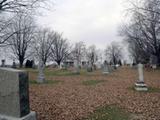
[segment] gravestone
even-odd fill
[[[45,74],[44,76],[45,65],[40,57],[39,62],[38,70],[39,70],[37,81],[39,83],[44,83],[45,81]]]
[[[109,74],[109,69],[107,61],[104,61],[103,68],[103,74]]]
[[[93,70],[91,63],[92,62],[88,62],[87,67],[87,72],[92,72]]]
[[[29,101],[29,88],[28,77],[28,73],[24,71],[12,69],[13,68],[0,68],[0,120],[36,120],[36,116],[35,112],[30,112]]]
[[[12,66],[12,68],[16,68],[16,64],[15,61],[13,61]]]
[[[5,67],[5,59],[1,60],[1,62],[1,64],[2,62],[1,67]]]
[[[74,65],[74,67],[75,71],[73,71],[77,74],[81,74],[80,73],[79,63],[78,60],[75,60]]]
[[[140,91],[147,91],[148,90],[147,86],[144,81],[143,68],[143,64],[138,64],[138,70],[139,78],[137,82],[135,84],[135,90]]]
[[[112,65],[108,65],[108,68],[110,73],[114,71],[115,70],[113,66]]]
[[[157,67],[158,60],[157,56],[153,55],[151,55],[150,59],[150,63],[153,69],[156,69]]]

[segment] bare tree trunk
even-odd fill
[[[23,66],[24,59],[23,58],[19,58],[19,67],[22,68]]]

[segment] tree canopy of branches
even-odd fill
[[[0,12],[4,12],[2,11],[9,12],[18,12],[23,9],[24,10],[30,10],[36,7],[40,7],[40,4],[45,2],[45,0],[0,0]]]
[[[126,41],[129,43],[129,47],[131,54],[136,62],[149,62],[150,57],[153,55],[157,57],[158,61],[159,64],[160,62],[160,13],[159,15],[160,7],[160,0],[143,0],[133,3],[132,1],[132,5],[133,7],[128,11],[133,14],[132,15],[131,19],[128,25],[123,26],[121,34],[122,35],[124,36]]]
[[[97,47],[93,45],[91,46],[87,49],[87,57],[88,61],[91,65],[91,67],[93,67],[95,63],[96,61],[97,63],[98,57],[96,48]]]
[[[50,30],[51,29],[46,28],[42,29],[44,28],[41,29],[36,33],[34,39],[35,37],[34,44],[35,53],[38,59],[41,58],[44,65],[46,65],[46,63],[48,60],[51,54],[51,47],[55,40],[56,34],[55,32]]]
[[[108,46],[105,50],[105,55],[108,60],[113,64],[115,65],[119,63],[118,62],[121,60],[122,54],[121,49],[122,51],[122,49],[118,43],[114,42],[112,42],[110,46]]]
[[[55,34],[55,39],[51,47],[51,59],[54,61],[60,66],[61,62],[62,62],[69,58],[71,53],[71,47],[68,42],[66,38],[65,40],[62,36],[62,34],[56,33]]]
[[[17,14],[12,21],[12,25],[10,26],[8,30],[10,33],[14,33],[10,38],[8,41],[9,45],[10,44],[12,51],[13,52],[15,57],[19,60],[19,64],[21,68],[23,65],[24,60],[31,55],[31,51],[30,51],[29,47],[31,47],[31,44],[33,39],[34,31],[34,26],[35,28],[34,23],[32,18],[33,17],[25,14],[20,14],[22,13],[18,14]]]
[[[80,64],[80,62],[81,62],[83,57],[84,57],[86,49],[85,48],[85,44],[82,42],[78,42],[76,43],[75,44],[75,45],[73,49],[72,54],[74,60],[78,61],[78,64]]]
[[[4,45],[6,45],[7,40],[15,33],[10,33],[8,30],[8,29],[12,23],[11,22],[13,21],[9,20],[5,19],[7,18],[1,17],[2,19],[0,21],[0,44],[1,46],[0,47]]]

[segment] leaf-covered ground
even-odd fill
[[[82,75],[67,74],[58,74],[58,72],[52,74],[53,70],[49,70],[49,72],[47,76],[47,80],[56,82],[48,82],[48,84],[34,84],[33,80],[37,79],[37,72],[30,70],[30,105],[32,110],[37,112],[38,120],[82,120],[93,114],[93,112],[99,108],[113,105],[119,107],[127,112],[132,114],[134,120],[160,120],[160,70],[154,71],[145,71],[145,80],[147,84],[150,88],[150,92],[137,92],[132,89],[135,83],[138,78],[137,74],[137,70],[129,68],[123,67],[114,72],[109,75],[104,75],[99,71],[92,73],[88,73],[83,72]]]

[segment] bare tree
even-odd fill
[[[59,67],[61,65],[61,61],[62,62],[69,58],[71,53],[71,47],[68,42],[66,38],[65,40],[62,36],[62,34],[55,33],[55,38],[54,42],[51,47],[51,59],[57,63]]]
[[[0,0],[0,19],[1,17],[0,24],[0,44],[2,47],[2,44],[6,43],[6,42],[11,36],[15,34],[16,31],[12,33],[9,33],[7,29],[12,23],[11,23],[13,18],[11,17],[15,16],[13,15],[19,13],[23,13],[28,14],[28,12],[33,13],[34,9],[43,8],[49,8],[49,3],[52,3],[48,1],[50,0]],[[5,14],[8,12],[9,12],[9,14]],[[14,13],[14,14],[10,14],[13,13]]]
[[[122,51],[122,49],[118,43],[114,42],[112,42],[110,46],[109,46],[105,49],[105,53],[106,59],[107,57],[109,61],[115,65],[119,63],[118,62],[121,60],[122,54],[121,49]]]
[[[17,14],[12,21],[12,24],[8,30],[10,33],[14,33],[10,38],[8,41],[8,43],[9,43],[12,50],[15,56],[15,58],[19,60],[19,67],[21,68],[23,65],[24,60],[32,54],[33,52],[29,51],[31,50],[30,48],[32,44],[31,44],[33,39],[34,27],[35,27],[34,24],[32,16],[26,15],[27,14],[23,14],[19,13],[21,14]]]
[[[82,42],[77,42],[77,44],[76,42],[72,52],[73,59],[74,59],[76,63],[75,64],[76,69],[76,73],[79,73],[79,68],[83,57],[84,57],[86,49],[85,51],[85,44]]]
[[[51,54],[51,47],[55,40],[56,34],[56,33],[48,28],[42,28],[35,34],[34,47],[35,53],[38,58],[40,55],[44,64],[45,66],[47,61],[48,61]]]
[[[5,17],[1,15],[0,16],[1,17],[0,24],[0,47],[4,46],[8,43],[6,43],[9,38],[14,34],[16,33],[14,32],[15,33],[10,33],[8,30],[8,29],[11,25],[12,24],[12,20],[7,18],[8,17]]]
[[[96,46],[93,45],[91,46],[87,49],[87,54],[86,52],[87,56],[86,54],[89,64],[89,69],[91,69],[91,71],[94,70],[94,64],[97,62],[98,58],[96,47]]]
[[[159,12],[160,8],[160,1],[158,0],[142,0],[140,4],[138,4],[132,3],[133,7],[129,12],[132,13],[132,16],[129,24],[124,26],[123,27],[122,33],[125,38],[125,39],[129,44],[130,47],[133,54],[132,54],[133,56],[136,52],[137,57],[136,55],[135,59],[138,59],[138,63],[139,61],[144,62],[148,62],[150,58],[150,56],[154,55],[155,56],[158,58],[158,63],[160,63],[160,38],[159,40],[160,32],[160,16]]]
[[[20,12],[18,11],[24,12],[20,10],[23,10],[21,9],[26,10],[30,10],[34,8],[38,8],[38,7],[42,6],[42,2],[43,4],[47,1],[45,0],[0,0],[0,12],[4,12],[2,11],[9,12]]]
[[[38,68],[39,72],[38,78],[37,81],[39,83],[44,83],[45,81],[45,77],[44,72],[46,64],[47,61],[51,54],[51,47],[55,39],[55,32],[50,30],[51,29],[46,28],[45,29],[41,29],[36,33],[35,38],[34,45],[35,55],[37,56],[39,64]]]

